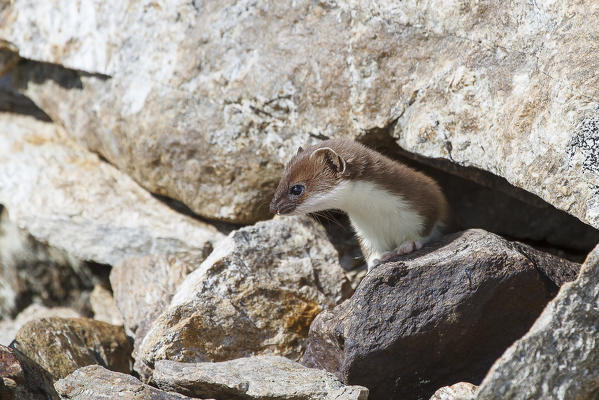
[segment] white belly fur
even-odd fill
[[[423,239],[424,219],[404,198],[399,195],[391,193],[374,183],[363,181],[353,181],[344,186],[342,195],[336,197],[343,200],[339,207],[349,215],[351,222],[367,253],[367,261],[370,267],[373,260],[381,257],[384,253],[395,249],[404,242],[418,240],[425,242],[431,238],[427,237]]]

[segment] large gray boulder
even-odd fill
[[[345,386],[333,375],[325,371],[306,367],[280,356],[256,356],[215,363],[185,363],[163,360],[156,363],[153,380],[159,388],[186,394],[190,396],[213,397],[221,399],[255,400],[366,400],[368,396],[368,389],[358,386]]]
[[[209,361],[220,361],[260,354],[278,354],[297,360],[303,353],[310,324],[321,311],[335,306],[351,294],[350,284],[339,264],[337,252],[328,240],[324,229],[316,222],[307,217],[285,217],[263,222],[234,231],[216,247],[214,251],[197,269],[187,276],[176,292],[168,308],[154,320],[139,349],[138,356],[150,367],[159,359],[190,362]]]
[[[223,235],[212,226],[180,214],[163,204],[138,185],[128,176],[102,160],[96,155],[69,140],[59,126],[18,115],[0,113],[0,204],[6,205],[11,219],[37,239],[80,259],[115,265],[121,259],[150,254],[182,254],[188,257],[206,257],[214,245]]]
[[[1,9],[0,37],[13,43],[23,58],[55,64],[28,63],[18,74],[24,91],[71,135],[118,166],[151,191],[179,199],[200,215],[247,223],[266,216],[266,204],[283,164],[299,144],[320,138],[344,135],[366,139],[382,132],[407,151],[491,172],[599,229],[599,171],[596,166],[599,125],[597,91],[599,77],[589,73],[599,65],[599,54],[593,51],[597,26],[586,22],[597,6],[594,1],[538,3],[521,1],[508,5],[498,0],[464,7],[460,2],[442,4],[415,1],[298,1],[291,4],[269,1],[172,2],[160,6],[149,1],[56,1],[48,8],[33,0],[14,0]]]
[[[574,280],[579,265],[480,230],[470,230],[451,235],[416,252],[379,266],[367,274],[350,299],[333,309],[322,312],[311,325],[308,346],[301,362],[307,366],[323,368],[333,373],[346,384],[356,384],[370,388],[370,399],[427,399],[440,387],[462,381],[479,383],[492,364],[510,344],[524,334],[557,291],[557,287],[543,271],[560,270],[567,271],[562,280]]]
[[[557,296],[552,300],[526,335],[511,346],[495,363],[481,384],[475,397],[478,400],[490,400],[499,398],[516,400],[533,399],[599,399],[599,355],[597,322],[599,318],[599,248],[598,245],[584,263],[576,281],[564,285]]]

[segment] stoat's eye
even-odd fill
[[[305,186],[301,184],[296,184],[290,189],[289,193],[294,196],[299,196],[304,192],[305,188]]]

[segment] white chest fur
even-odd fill
[[[375,183],[364,181],[344,181],[331,191],[327,193],[314,196],[299,206],[295,213],[299,214],[320,211],[328,209],[339,209],[347,213],[356,232],[368,254],[367,262],[370,266],[373,260],[381,257],[385,252],[392,251],[405,241],[412,240],[421,240],[426,243],[428,237],[423,240],[424,219],[404,198],[399,195],[391,193]]]

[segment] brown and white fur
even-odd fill
[[[431,178],[360,144],[347,139],[331,139],[305,149],[299,148],[297,153],[287,165],[270,206],[271,212],[278,214],[297,215],[337,208],[347,213],[359,239],[370,269],[395,254],[406,254],[421,248],[423,244],[438,236],[449,218],[449,206],[438,184]]]

